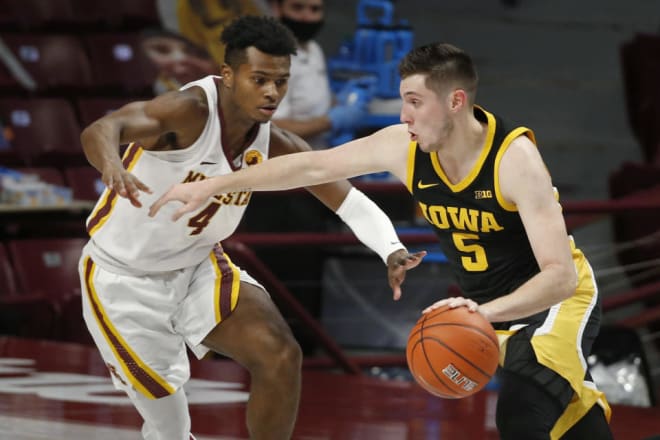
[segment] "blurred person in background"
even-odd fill
[[[154,93],[158,95],[169,91],[176,90],[187,83],[209,75],[218,74],[220,70],[205,48],[196,45],[184,37],[174,32],[163,29],[147,29],[141,35],[141,46],[147,56],[156,68],[158,75],[154,83]]]
[[[196,45],[205,48],[217,65],[221,66],[224,62],[225,49],[220,37],[223,30],[230,22],[239,17],[246,15],[271,15],[268,5],[261,0],[174,0],[176,4],[176,13],[179,33]]]
[[[333,103],[333,95],[330,87],[324,52],[320,45],[315,40],[324,23],[324,0],[271,0],[272,12],[283,24],[291,30],[297,41],[297,54],[291,57],[291,76],[289,80],[289,91],[280,104],[273,118],[277,125],[294,133],[306,140],[315,150],[329,147],[329,139],[331,135],[354,130],[366,114],[368,101],[361,99]]]

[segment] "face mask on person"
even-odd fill
[[[282,16],[280,20],[286,26],[290,29],[300,44],[301,43],[305,43],[313,39],[318,34],[324,23],[323,19],[313,22],[296,20]]]

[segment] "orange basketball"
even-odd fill
[[[450,308],[446,306],[423,315],[412,329],[408,339],[406,353],[408,366],[417,383],[429,392],[439,397],[455,399],[469,396],[481,390],[489,381],[496,370],[499,358],[499,346],[495,331],[491,325],[480,313],[468,311],[467,307]]]

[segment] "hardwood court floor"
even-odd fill
[[[0,337],[0,439],[24,440],[81,439],[118,440],[139,439],[141,419],[125,397],[113,389],[107,371],[95,349],[80,345]],[[494,424],[496,393],[484,390],[471,398],[452,401],[433,397],[412,383],[404,381],[383,380],[367,376],[359,377],[319,370],[305,370],[303,376],[303,391],[298,422],[294,436],[294,440],[498,440]],[[238,440],[247,439],[243,416],[247,394],[247,376],[244,370],[229,360],[193,361],[192,378],[186,389],[189,398],[194,433],[199,440]],[[660,408],[647,409],[615,406],[612,425],[617,440],[640,440],[660,433]]]

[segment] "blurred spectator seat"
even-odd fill
[[[633,131],[640,143],[647,162],[660,164],[660,100],[660,86],[657,79],[660,75],[660,59],[657,55],[660,51],[660,36],[651,34],[637,34],[632,40],[623,44],[620,51],[625,94],[629,121]]]
[[[160,19],[157,4],[158,0],[104,0],[101,2],[109,6],[106,16],[106,22],[112,27],[116,29],[140,29],[151,26],[160,26]],[[79,1],[90,1],[88,0],[76,0]]]
[[[637,267],[639,263],[650,262],[660,258],[660,213],[656,210],[622,212],[612,217],[615,242],[620,244],[635,242],[635,246],[621,246],[617,254],[620,263],[625,267],[628,276],[633,285],[638,286],[660,279],[657,266],[642,268]],[[632,196],[637,192],[642,192],[641,198],[648,201],[652,197],[656,198],[660,196],[660,166],[651,164],[640,164],[628,162],[623,164],[609,176],[609,191],[611,200],[627,196]]]
[[[19,25],[15,12],[12,8],[12,3],[16,0],[0,0],[0,28],[7,31],[12,30],[17,30]]]
[[[25,174],[30,174],[37,175],[41,181],[55,185],[61,186],[65,186],[64,178],[61,172],[57,168],[53,167],[19,167],[15,168],[15,170]]]
[[[50,300],[44,295],[30,295],[17,289],[14,271],[4,244],[0,243],[0,334],[7,334],[21,337],[54,338],[59,332],[57,324],[59,318],[58,307],[55,301]]]
[[[77,22],[76,15],[70,0],[0,0],[0,5],[3,10],[14,17],[14,26],[21,30],[45,30],[60,29]]]
[[[134,99],[124,98],[88,98],[82,97],[77,100],[77,106],[82,128],[87,126],[101,117],[121,107],[126,104],[135,100],[139,100],[139,98]]]
[[[38,93],[61,94],[87,92],[92,84],[92,73],[89,61],[82,42],[76,37],[69,35],[3,34],[2,38],[4,42],[24,68],[32,77],[36,83]],[[9,72],[0,74],[0,78],[5,77]]]
[[[78,272],[78,263],[82,249],[87,240],[83,238],[47,238],[41,239],[9,240],[8,248],[20,290],[28,294],[45,294],[55,299],[64,297],[80,291],[80,284]]]
[[[0,298],[3,297],[16,294],[16,282],[14,276],[13,269],[11,264],[4,244],[0,243]]]
[[[84,166],[82,167],[69,167],[64,169],[64,174],[67,184],[73,191],[73,198],[77,200],[87,200],[96,201],[99,197],[103,187],[100,180],[101,176],[99,172],[94,168],[90,166]]]
[[[81,294],[77,293],[64,298],[60,305],[60,311],[61,315],[60,324],[58,330],[60,334],[60,340],[93,346],[94,342],[88,330],[83,318]]]
[[[0,297],[0,334],[29,338],[48,339],[57,340],[61,332],[59,323],[60,319],[59,307],[56,302],[42,295],[15,295],[17,296]]]
[[[57,166],[58,161],[71,165],[76,165],[85,163],[79,138],[81,130],[72,106],[65,99],[49,98],[16,99],[8,98],[0,98],[0,118],[7,123],[14,133],[10,151],[17,155],[24,164],[30,166],[43,164]]]
[[[125,95],[134,95],[153,96],[152,87],[156,74],[156,69],[141,48],[139,35],[135,33],[109,33],[105,34],[90,35],[85,38],[90,58],[95,86],[102,88],[109,93],[119,93]]]
[[[157,0],[9,0],[0,0],[0,28],[6,30],[50,31],[55,30],[68,32],[103,28],[108,29],[137,29],[147,26],[159,25],[159,17],[157,7]]]

